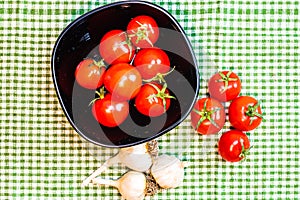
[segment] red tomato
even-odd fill
[[[167,73],[170,69],[170,61],[168,55],[162,50],[158,48],[147,48],[139,51],[138,52],[134,60],[134,66],[138,69],[141,74],[143,79],[151,79],[157,75],[158,74],[163,74]]]
[[[222,134],[222,135],[219,140],[218,145],[218,150],[221,157],[225,160],[231,162],[237,162],[242,160],[245,159],[248,154],[251,147],[250,146],[250,142],[246,134],[240,131],[236,130],[231,130]]]
[[[127,26],[127,32],[133,44],[137,47],[143,48],[152,47],[157,40],[158,40],[159,34],[159,30],[158,26],[156,22],[152,17],[144,15],[134,17],[132,20],[131,19]]]
[[[237,97],[239,94],[241,90],[241,82],[238,76],[234,73],[230,71],[225,71],[217,73],[211,77],[208,84],[208,88],[210,96],[218,100],[223,102],[230,101]]]
[[[248,96],[240,96],[233,100],[230,105],[228,109],[229,116],[229,120],[232,126],[237,129],[243,131],[249,131],[254,129],[258,127],[262,120],[262,113],[261,108],[258,102],[255,98]]]
[[[213,134],[218,133],[223,127],[225,123],[225,113],[224,106],[218,101],[214,99],[210,98],[204,98],[197,100],[197,101],[191,113],[191,120],[192,126],[195,130],[197,132],[202,135]]]
[[[136,68],[131,65],[127,63],[121,63],[110,66],[106,72],[104,78],[104,85],[107,90],[112,94],[113,98],[113,99],[117,98],[125,100],[131,99],[135,97],[139,91],[142,84],[142,78],[140,74]]]
[[[102,38],[99,45],[99,51],[102,58],[109,64],[125,63],[129,63],[133,57],[134,53],[134,49],[127,36],[126,32],[125,32],[121,30],[112,30],[108,32],[102,37]]]
[[[171,96],[170,95],[168,90],[165,85],[163,86],[159,84],[155,83],[150,83],[143,85],[140,91],[136,97],[135,100],[135,105],[138,111],[143,114],[147,116],[154,117],[159,116],[166,112],[169,108],[171,103],[170,99],[175,97]]]
[[[127,117],[129,113],[129,105],[127,101],[116,101],[112,100],[112,96],[108,92],[103,99],[99,99],[95,101],[92,107],[92,113],[96,120],[101,124],[108,127],[115,127],[119,125],[124,122]]]
[[[103,83],[103,75],[106,69],[103,63],[104,62],[99,62],[98,64],[95,60],[91,59],[88,58],[80,62],[77,67],[75,71],[75,78],[78,84],[85,88],[90,89],[95,89],[100,87]]]

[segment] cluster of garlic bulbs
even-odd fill
[[[122,196],[122,199],[127,200],[142,200],[146,196],[155,194],[161,189],[176,188],[182,184],[184,177],[184,167],[186,166],[186,162],[182,162],[175,156],[163,154],[164,155],[158,155],[158,148],[157,141],[155,140],[149,142],[131,147],[123,148],[114,156],[109,159],[93,173],[83,181],[83,187],[90,183],[98,185],[108,185],[117,188]],[[98,177],[105,169],[116,163],[121,163],[128,167],[129,171],[124,174],[117,180],[106,180]]]

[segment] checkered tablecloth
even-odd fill
[[[250,133],[250,140],[254,146],[249,157],[245,162],[232,164],[222,161],[217,152],[217,143],[219,135],[207,136],[199,136],[192,131],[189,117],[178,127],[158,139],[161,153],[170,153],[190,162],[190,166],[185,169],[185,180],[181,187],[161,192],[155,196],[147,199],[187,199],[191,200],[204,199],[300,199],[299,155],[300,147],[299,124],[300,112],[299,95],[300,17],[298,0],[251,1],[233,0],[204,0],[182,1],[160,0],[154,2],[169,11],[182,26],[191,42],[198,60],[201,77],[200,96],[205,96],[207,92],[207,80],[212,73],[224,69],[231,69],[240,76],[243,86],[242,94],[253,96],[263,101],[264,121],[260,127]],[[0,112],[0,199],[120,199],[117,189],[106,187],[81,187],[80,182],[109,157],[115,153],[117,149],[109,149],[95,146],[81,139],[68,122],[58,102],[52,80],[50,66],[50,60],[53,46],[60,32],[71,22],[79,16],[95,8],[111,2],[94,0],[0,0],[0,81],[1,85]],[[126,168],[119,166],[105,172],[102,178],[118,178]],[[230,127],[227,123],[224,131]]]

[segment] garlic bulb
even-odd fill
[[[151,168],[153,161],[154,158],[157,157],[158,151],[158,147],[157,142],[156,140],[152,140],[152,141],[130,147],[125,148],[121,148],[117,154],[109,159],[81,183],[83,184],[81,185],[85,186],[89,184],[92,180],[94,178],[98,176],[105,170],[111,166],[118,163],[121,163],[133,170],[140,172],[145,172]]]
[[[153,164],[151,168],[151,173],[154,178],[159,185],[161,187],[166,189],[169,188],[173,188],[177,187],[183,182],[184,176],[184,167],[186,163],[185,162],[181,162],[179,159],[174,156],[166,155],[165,154],[157,157]]]
[[[146,177],[143,173],[134,171],[127,171],[129,172],[125,173],[122,177],[115,181],[113,180],[105,180],[100,178],[96,178],[91,181],[95,184],[102,185],[107,185],[112,186],[117,188],[122,196],[123,199],[130,200],[143,200],[145,196],[146,186]]]

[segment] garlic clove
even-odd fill
[[[154,162],[151,168],[151,173],[154,178],[159,185],[161,187],[166,189],[171,188],[175,188],[179,186],[180,186],[184,179],[184,167],[186,163],[185,162],[181,162],[179,159],[174,156],[164,154],[159,156],[158,156],[156,160]]]
[[[132,147],[124,148],[120,149],[119,153],[119,157],[121,162],[122,163],[129,168],[136,171],[143,172],[149,170],[152,164],[152,156],[148,153],[147,144],[145,143],[143,144],[137,145]]]
[[[82,182],[82,186],[87,186],[92,180],[98,176],[104,171],[111,166],[118,163],[121,163],[126,166],[130,169],[141,172],[145,172],[149,170],[152,165],[153,159],[157,157],[158,153],[158,143],[155,139],[146,143],[125,148],[121,148],[117,154],[107,160],[101,166]]]
[[[127,200],[143,200],[145,196],[146,184],[146,178],[144,174],[140,172],[132,171],[130,171],[128,172],[118,180],[119,186],[118,186],[120,194]]]
[[[129,171],[123,175],[117,180],[112,180],[102,179],[98,177],[93,179],[92,182],[94,184],[101,185],[105,185],[114,187],[118,189],[120,194],[122,195],[122,199],[131,200],[143,200],[145,196],[146,188],[146,177],[144,173],[133,171]]]

